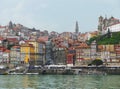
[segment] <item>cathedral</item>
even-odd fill
[[[120,23],[120,20],[115,18],[112,16],[109,18],[105,17],[105,18],[101,16],[99,17],[98,26],[98,30],[99,34],[102,34],[100,35],[104,34],[107,29],[107,27]]]

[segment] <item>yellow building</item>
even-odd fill
[[[35,49],[33,45],[31,44],[30,44],[24,43],[26,44],[21,44],[21,51],[20,49],[21,53],[21,60],[22,60],[26,63],[34,64],[35,60],[35,55],[34,57],[35,50],[34,52]]]
[[[39,59],[39,57],[38,52],[39,54],[38,49],[38,45],[39,45],[37,41],[34,39],[33,40],[29,40],[28,43],[33,45],[35,50],[34,49],[35,55],[34,53],[35,59],[35,61]]]

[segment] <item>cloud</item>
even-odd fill
[[[3,2],[4,6],[0,6],[2,7],[0,17],[1,17],[0,20],[4,23],[7,21],[9,21],[13,19],[15,15],[16,16],[21,14],[23,9],[24,9],[24,4],[23,0],[20,1],[22,2],[17,2],[13,4],[14,3],[10,3],[9,5]],[[14,1],[16,0],[12,0]],[[8,0],[8,2],[9,2],[9,1]]]
[[[5,5],[0,6],[1,9],[2,7],[0,17],[1,17],[0,19],[0,23],[3,23],[4,25],[10,21],[11,20],[15,22],[15,23],[18,22],[22,23],[26,25],[27,24],[29,26],[33,26],[32,24],[36,25],[34,24],[36,24],[35,20],[35,10],[37,10],[36,12],[37,12],[41,9],[47,8],[48,5],[42,0],[34,1],[36,0],[30,0],[32,1],[28,0],[19,0],[21,1],[15,0],[11,1],[11,0],[10,1],[8,0],[8,1],[7,3],[5,2],[6,0],[1,3]],[[8,3],[10,4],[6,4]]]
[[[95,23],[97,17],[96,16],[103,14],[112,15],[118,17],[119,17],[120,13],[119,11],[120,7],[119,2],[120,4],[120,1],[118,0],[91,0],[93,1],[85,0],[0,0],[0,12],[1,10],[0,17],[0,24],[2,25],[6,25],[10,20],[14,22],[15,23],[20,23],[28,27],[34,27],[39,29],[52,31],[57,29],[60,32],[64,31],[68,31],[68,29],[75,29],[70,26],[75,26],[73,25],[75,24],[71,22],[75,20],[76,19],[72,17],[75,16],[76,16],[77,20],[82,24],[79,25],[83,25],[79,28],[85,29],[89,29],[93,28],[96,24]],[[93,22],[94,25],[92,25],[92,20]],[[90,22],[91,24],[89,24]]]

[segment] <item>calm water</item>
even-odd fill
[[[81,75],[0,75],[0,89],[120,89],[120,75],[101,76],[87,75],[83,75],[85,76]]]

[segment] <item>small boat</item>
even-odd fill
[[[26,75],[38,75],[40,73],[26,73]]]
[[[0,65],[0,75],[7,75],[8,73],[7,74],[7,70],[6,66],[2,65]]]
[[[23,73],[19,73],[13,72],[8,74],[12,75],[23,75]]]

